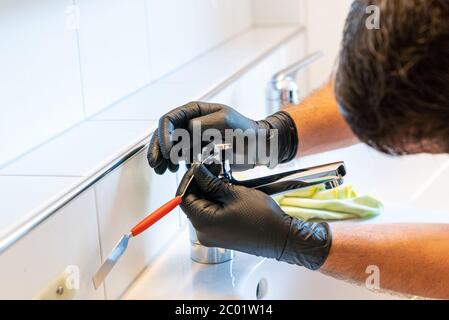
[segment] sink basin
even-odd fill
[[[276,300],[309,300],[356,299],[369,300],[380,299],[399,299],[406,298],[396,295],[371,291],[362,286],[335,279],[329,276],[317,272],[311,271],[301,267],[267,259],[260,264],[248,277],[241,289],[241,299]]]
[[[233,261],[216,265],[204,265],[193,262],[190,258],[190,250],[187,226],[172,242],[143,272],[122,297],[124,299],[403,299],[407,297],[391,294],[371,291],[362,286],[335,279],[329,276],[300,267],[237,252]],[[305,158],[291,164],[281,166],[275,170],[285,170],[344,160],[348,170],[346,182],[353,184],[360,194],[366,193],[375,196],[385,203],[385,212],[380,216],[368,221],[361,221],[356,223],[418,222],[449,223],[449,214],[444,199],[445,189],[433,185],[440,180],[444,183],[449,179],[449,171],[439,169],[447,167],[449,157],[424,155],[396,158],[383,155],[374,151],[363,145],[358,145],[349,148]],[[244,178],[250,178],[259,174],[268,174],[260,168],[247,173]],[[431,210],[426,204],[431,204]]]

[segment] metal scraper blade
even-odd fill
[[[95,289],[99,288],[107,276],[125,251],[128,245],[129,240],[133,235],[129,233],[122,237],[107,258],[92,278]]]

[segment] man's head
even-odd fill
[[[381,151],[392,154],[401,154],[427,152],[432,153],[442,153],[449,152],[449,0],[355,0],[347,20],[336,79],[335,92],[343,114],[355,134],[363,141]],[[380,29],[368,29],[365,22],[371,15],[366,8],[371,5],[380,7]]]

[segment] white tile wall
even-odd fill
[[[202,51],[212,48],[230,37],[248,28],[252,23],[251,1],[247,0],[195,0],[195,4],[197,12],[197,29],[199,40],[198,46]]]
[[[230,28],[230,35],[233,36],[244,31],[248,29],[253,25],[252,14],[252,0],[225,0],[230,3],[230,7],[229,21],[227,21],[227,28]]]
[[[308,47],[309,53],[320,49],[325,53],[325,57],[315,64],[310,79],[311,87],[315,88],[321,85],[325,82],[329,80],[331,73],[336,65],[337,58],[343,33],[344,24],[352,2],[352,0],[340,0],[336,1],[330,0],[308,0],[307,5],[307,21]]]
[[[28,149],[40,143],[68,127],[82,120],[82,103],[77,48],[76,32],[65,26],[68,21],[66,10],[69,14],[72,0],[53,1],[49,0],[36,1],[32,0],[2,0],[0,4],[0,141],[0,165],[16,157]]]
[[[108,122],[98,121],[88,121],[79,125],[63,135],[53,140],[16,161],[12,164],[0,170],[0,175],[40,175],[63,176],[86,176],[99,167],[106,165],[104,162],[112,161],[119,156],[122,149],[128,148],[150,134],[156,127],[156,122],[152,121],[112,121]]]
[[[285,68],[291,65],[296,63],[300,60],[307,56],[307,43],[306,34],[307,33],[303,32],[294,37],[280,48],[281,64],[281,68]],[[314,64],[302,70],[298,71],[296,79],[298,86],[300,99],[302,99],[308,95],[309,95],[312,89],[310,87],[309,82],[311,71],[314,70]]]
[[[298,24],[302,23],[302,7],[307,0],[252,0],[253,16],[253,21],[255,25],[279,25]]]
[[[151,69],[153,78],[159,78],[199,55],[251,26],[251,0],[186,0],[182,1],[176,0],[161,1],[157,0],[147,0],[148,30],[150,42]]]
[[[152,84],[97,115],[93,119],[100,120],[139,120],[150,119],[157,120],[161,115],[174,108],[189,101],[198,99],[208,93],[208,87],[214,86],[234,74],[225,71],[237,71],[251,63],[256,57],[274,47],[276,43],[292,35],[298,28],[292,27],[274,28],[255,28],[241,36],[235,37],[232,41],[214,50],[209,51],[207,55],[201,57],[162,80]],[[262,60],[238,80],[212,99],[231,105],[258,118],[265,114],[264,104],[265,88],[268,81],[275,72],[305,56],[305,42],[304,31],[289,40]],[[224,97],[233,96],[230,100]],[[301,84],[305,83],[301,79]]]
[[[79,180],[75,178],[59,177],[16,176],[0,176],[0,193],[2,199],[0,213],[0,237],[8,230],[23,221],[29,219],[32,212],[46,203],[65,190],[69,188]]]
[[[163,114],[204,94],[204,87],[197,83],[179,84],[173,84],[155,83],[143,89],[106,110],[94,117],[95,120],[158,120]]]
[[[197,46],[196,23],[195,15],[194,0],[185,0],[181,1],[175,0],[146,0],[147,5],[148,27],[148,31],[150,47],[150,55],[152,78],[158,78],[177,67],[189,61],[199,53]]]
[[[215,84],[221,83],[230,77],[224,70],[233,70],[238,71],[250,64],[259,56],[264,54],[269,50],[274,49],[298,30],[298,27],[269,28],[255,28],[250,31],[240,36],[236,37],[231,41],[208,52],[208,54],[201,57],[186,66],[166,77],[162,81],[168,83],[201,83],[204,88],[211,87],[215,87]]]
[[[148,167],[145,150],[104,178],[95,186],[99,220],[101,245],[104,259],[113,248],[122,235],[126,233],[140,220],[173,197],[176,190],[176,175],[169,173],[163,176],[157,175]],[[109,275],[105,282],[108,299],[116,299],[128,287],[141,271],[169,241],[179,230],[179,209],[175,210],[159,221],[144,233],[131,239],[126,252]]]
[[[236,95],[236,99],[239,105],[235,107],[246,116],[257,120],[264,119],[268,114],[268,110],[266,107],[265,93],[266,87],[273,74],[281,69],[280,49],[276,50],[265,59],[259,63],[259,65],[246,74],[238,81]]]
[[[344,23],[351,4],[352,0],[341,0],[337,1],[331,0],[252,0],[253,16],[253,21],[254,25],[270,25],[299,24],[307,26],[307,51],[310,53],[320,50],[325,52],[325,57],[315,64],[309,77],[310,83],[310,88],[316,88],[328,80],[335,65],[339,49],[342,36]]]
[[[80,54],[84,97],[86,112],[88,116],[93,114],[148,83],[150,79],[150,72],[148,44],[146,29],[145,0],[133,0],[129,1],[117,0],[76,0],[79,7],[79,34]],[[160,0],[161,4],[166,2]]]
[[[310,88],[317,88],[325,82],[329,80],[331,73],[336,64],[336,59],[339,51],[343,30],[344,23],[351,4],[353,0],[252,0],[253,22],[254,25],[272,25],[299,24],[307,26],[307,51],[310,53],[320,50],[325,52],[325,57],[315,64],[309,77],[310,83]]]
[[[134,92],[157,78],[174,70],[214,46],[247,29],[251,24],[251,0],[169,0],[165,1],[147,0],[63,0],[59,1],[43,0],[5,0],[0,2],[0,93],[0,137],[9,137],[0,139],[0,167],[39,144]]]
[[[305,57],[305,38],[303,33],[300,33],[275,50],[234,83],[209,100],[230,105],[246,116],[255,119],[261,119],[267,116],[269,111],[266,107],[265,94],[266,87],[269,81],[274,74],[283,68]],[[307,81],[306,72],[303,72],[297,77],[301,84],[301,92],[307,90]]]
[[[270,111],[266,107],[265,93],[266,87],[273,74],[299,60],[304,58],[306,53],[305,48],[306,46],[304,34],[301,33],[285,43],[266,58],[258,65],[242,77],[238,82],[238,87],[236,95],[239,102],[239,110],[249,117],[256,119],[262,119],[267,116]],[[298,84],[301,88],[300,92],[307,90],[307,72],[300,72],[298,75]]]
[[[0,299],[32,299],[45,290],[66,271],[73,275],[73,280],[79,275],[79,289],[74,292],[74,299],[104,299],[104,291],[102,287],[98,290],[93,288],[92,276],[100,264],[100,253],[94,193],[91,188],[60,210],[57,214],[52,216],[7,250],[0,254],[1,271],[0,276]]]

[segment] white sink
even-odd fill
[[[241,289],[241,298],[245,299],[294,300],[311,300],[322,299],[326,300],[339,299],[401,299],[401,297],[386,293],[381,293],[368,290],[364,286],[360,286],[347,282],[335,279],[317,272],[311,271],[301,267],[267,259],[260,264],[248,277]]]
[[[370,291],[364,287],[331,278],[318,272],[309,271],[301,267],[275,261],[238,253],[232,262],[216,265],[201,265],[190,260],[190,252],[187,227],[172,243],[141,275],[123,296],[124,299],[400,299],[405,297]],[[287,170],[293,167],[303,167],[343,160],[347,166],[348,174],[345,181],[354,185],[359,192],[374,195],[384,202],[385,211],[380,217],[359,223],[405,222],[422,222],[449,223],[449,216],[444,195],[446,191],[433,186],[435,181],[446,181],[449,177],[449,170],[441,170],[448,162],[449,157],[424,155],[409,157],[393,158],[382,155],[361,145],[306,158],[293,164],[281,167],[276,170]],[[255,171],[250,175],[266,174],[263,168]],[[431,209],[424,208],[428,202],[432,202]]]

